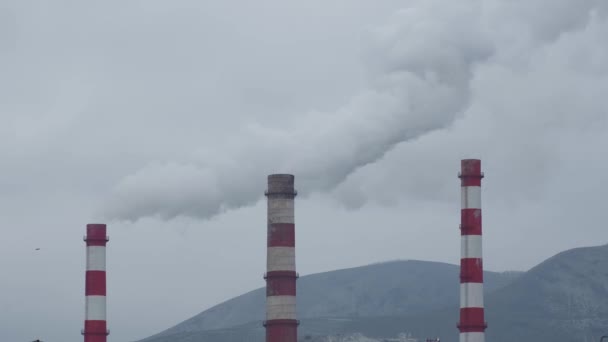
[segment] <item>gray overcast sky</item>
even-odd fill
[[[419,259],[457,263],[459,258],[459,159],[471,157],[483,159],[484,265],[489,270],[525,270],[563,249],[606,243],[608,214],[603,200],[608,179],[605,150],[608,145],[608,3],[604,0],[465,0],[457,2],[436,0],[235,1],[211,0],[81,2],[0,0],[0,299],[0,341],[79,341],[84,315],[85,223],[102,220],[109,224],[108,267],[108,318],[112,341],[131,341],[158,332],[222,301],[262,285],[265,262],[265,174],[275,172],[294,172],[299,192],[296,214],[298,271],[306,274],[394,259]]]

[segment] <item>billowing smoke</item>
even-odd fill
[[[208,218],[227,210],[255,203],[263,195],[266,174],[284,172],[296,174],[297,189],[302,196],[314,192],[330,192],[357,170],[380,159],[396,145],[448,127],[466,110],[471,101],[471,84],[478,66],[502,59],[516,60],[522,57],[517,54],[558,36],[563,32],[583,24],[592,9],[602,3],[590,0],[577,3],[576,10],[569,10],[568,1],[530,1],[514,2],[472,0],[453,2],[423,0],[410,2],[410,6],[398,12],[384,26],[371,30],[367,53],[371,75],[368,87],[334,112],[312,112],[295,120],[288,128],[246,127],[241,130],[239,142],[231,145],[213,146],[186,161],[170,161],[151,164],[124,179],[116,187],[104,212],[110,219],[129,220],[152,216],[168,219],[178,216]],[[536,5],[564,17],[559,26],[553,20],[535,21],[526,17]],[[496,55],[497,44],[509,45],[512,55]]]
[[[169,162],[150,165],[127,177],[117,186],[106,212],[110,218],[132,220],[147,216],[157,216],[167,219],[180,215],[207,218],[229,209],[253,203],[262,196],[266,174],[286,172],[297,174],[297,186],[300,194],[331,190],[356,169],[379,159],[397,143],[416,138],[430,131],[441,129],[451,124],[467,105],[469,98],[469,84],[476,64],[491,56],[492,46],[478,29],[481,7],[479,1],[464,2],[460,5],[442,8],[439,2],[424,1],[401,11],[386,25],[371,32],[369,54],[373,73],[369,88],[358,94],[334,113],[310,113],[293,123],[290,129],[279,130],[260,127],[247,127],[243,132],[245,144],[221,148],[222,153],[214,153],[213,149],[187,162]]]

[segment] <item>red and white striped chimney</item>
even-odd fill
[[[484,316],[483,285],[482,240],[481,188],[481,180],[484,176],[481,170],[481,161],[476,159],[466,159],[461,161],[461,171],[459,175],[461,182],[461,201],[462,205],[461,216],[461,257],[460,280],[460,320],[458,326],[460,333],[460,342],[485,342],[485,330],[487,326]]]
[[[106,224],[87,224],[87,234],[84,239],[87,247],[85,295],[86,296],[85,309],[85,326],[82,332],[84,336],[84,342],[106,342],[108,333],[106,319],[106,244],[109,240],[106,234]]]
[[[264,323],[266,330],[266,342],[297,342],[297,327],[299,323],[296,318],[296,281],[297,277],[295,262],[295,235],[294,212],[294,199],[297,194],[294,188],[294,176],[285,174],[268,175],[268,188],[265,194],[268,198],[267,205],[267,271],[265,275],[267,294],[266,319]]]

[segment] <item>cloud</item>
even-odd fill
[[[358,169],[379,160],[398,143],[418,138],[430,132],[450,126],[470,102],[470,83],[476,66],[492,56],[493,46],[484,36],[479,23],[480,2],[474,1],[466,4],[443,6],[438,2],[420,2],[397,13],[388,24],[371,31],[369,43],[373,74],[368,88],[363,90],[334,112],[311,112],[294,121],[288,129],[279,129],[253,125],[241,130],[236,143],[218,148],[218,152],[198,152],[196,157],[182,161],[168,161],[149,165],[127,177],[117,185],[103,213],[112,219],[134,220],[148,216],[157,216],[166,219],[181,216],[208,218],[227,210],[254,203],[261,197],[264,175],[277,172],[289,172],[297,175],[300,194],[330,191]]]

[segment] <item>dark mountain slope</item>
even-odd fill
[[[510,284],[486,296],[486,318],[488,322],[487,339],[496,342],[519,341],[548,341],[557,342],[598,341],[600,336],[608,334],[608,246],[599,246],[574,249],[560,253],[535,267],[518,278]],[[421,315],[384,317],[356,320],[343,327],[348,331],[360,331],[370,336],[384,336],[407,330],[418,336],[442,336],[446,340],[457,340],[458,336],[455,326],[458,319],[458,307],[454,306]]]
[[[301,277],[298,281],[298,314],[301,319],[331,317],[363,317],[418,314],[443,307],[447,305],[458,303],[458,266],[443,263],[419,261],[395,261],[366,266],[328,272]],[[165,341],[157,338],[178,334],[182,336],[202,331],[228,328],[251,322],[260,325],[265,313],[265,289],[258,289],[218,305],[194,317],[144,341]],[[486,271],[486,290],[491,291],[504,286],[510,282],[518,273],[504,274]]]
[[[458,341],[458,332],[455,325],[458,320],[458,267],[450,265],[420,262],[397,262],[339,271],[310,276],[311,285],[302,280],[301,295],[305,291],[310,291],[309,295],[320,295],[324,300],[351,286],[354,299],[349,303],[345,295],[337,295],[342,301],[330,302],[326,307],[318,303],[303,304],[303,309],[311,312],[348,312],[345,308],[370,315],[336,315],[332,317],[302,319],[299,331],[302,337],[359,332],[371,337],[390,337],[402,332],[410,332],[421,338],[439,336],[445,341]],[[515,278],[491,273],[486,273],[486,318],[488,322],[487,340],[494,342],[528,341],[583,342],[599,341],[599,337],[608,333],[608,245],[595,247],[579,248],[560,253],[540,264],[524,274]],[[153,337],[148,342],[187,342],[192,341],[215,342],[263,342],[264,331],[258,321],[224,330],[179,332]],[[403,308],[409,308],[404,314],[394,312]],[[505,287],[496,286],[501,283],[508,283]],[[383,270],[376,272],[375,267],[379,267]],[[375,309],[379,313],[372,318]],[[261,301],[263,315],[263,297]]]
[[[558,254],[535,267],[508,286],[488,297],[487,306],[491,308],[497,323],[496,329],[504,334],[508,331],[514,339],[531,331],[551,330],[560,336],[553,337],[552,341],[598,341],[600,336],[608,333],[608,244],[603,246],[572,249]]]

